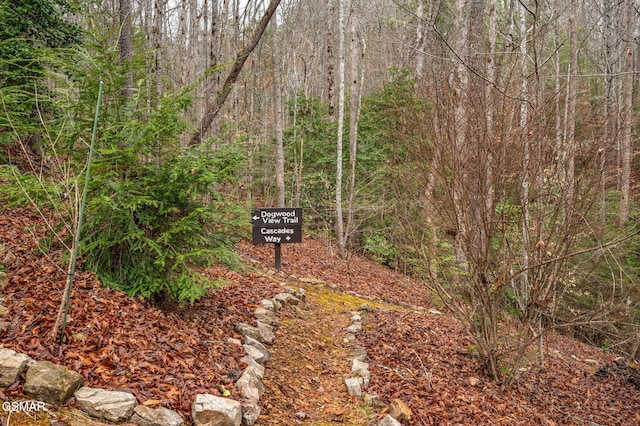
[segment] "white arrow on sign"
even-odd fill
[[[252,218],[253,220],[257,220],[261,217],[257,216],[253,216]]]
[[[291,240],[291,238],[292,237],[288,236],[286,238],[287,241]]]

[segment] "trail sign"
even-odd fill
[[[251,215],[252,227],[252,242],[255,244],[261,244],[274,243],[275,268],[280,271],[281,261],[281,243],[302,243],[302,208],[260,208],[258,209],[252,209]]]
[[[302,243],[302,208],[263,208],[261,209],[253,209],[251,217],[253,226],[252,233],[252,240],[254,244],[261,244],[272,243],[276,244],[285,243]]]

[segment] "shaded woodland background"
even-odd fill
[[[423,0],[238,1],[184,0],[77,2],[62,0],[16,1],[0,1],[0,90],[3,112],[0,116],[0,176],[4,183],[0,196],[10,204],[28,204],[56,218],[40,248],[45,252],[80,246],[83,268],[96,272],[101,282],[153,300],[169,299],[190,303],[206,293],[213,284],[197,273],[197,267],[216,261],[231,265],[239,263],[230,246],[247,233],[251,206],[304,206],[308,234],[335,239],[339,253],[361,252],[383,264],[421,279],[468,328],[486,373],[503,382],[511,381],[520,365],[533,362],[531,347],[542,361],[545,332],[557,329],[634,360],[640,348],[640,295],[638,289],[637,169],[638,4],[632,0],[565,1]],[[83,240],[74,242],[99,81],[105,83]]]

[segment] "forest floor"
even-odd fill
[[[281,310],[264,381],[267,390],[259,402],[263,410],[257,425],[373,425],[385,414],[385,404],[397,398],[405,402],[414,413],[410,425],[640,425],[640,391],[618,375],[596,376],[595,371],[613,361],[614,355],[554,333],[547,338],[546,365],[524,371],[515,386],[504,389],[480,374],[476,360],[462,352],[471,345],[463,326],[452,317],[429,312],[435,305],[427,286],[361,257],[338,258],[331,244],[308,238],[301,244],[283,245],[282,271],[273,271],[273,248],[242,242],[237,249],[247,266],[240,272],[212,267],[204,273],[227,283],[190,307],[155,306],[102,286],[90,273],[78,272],[72,298],[66,341],[60,346],[50,335],[67,274],[55,250],[44,256],[37,254],[35,240],[45,235],[42,221],[28,210],[0,210],[0,240],[17,258],[6,266],[11,282],[2,292],[8,311],[4,318],[12,323],[0,343],[35,358],[55,361],[83,374],[87,386],[132,391],[140,404],[169,406],[190,420],[191,403],[197,393],[238,396],[232,384],[243,368],[239,361],[244,352],[232,340],[240,337],[234,329],[237,322],[251,322],[258,302],[282,291],[282,285],[306,289],[306,302]],[[354,343],[344,338],[350,317],[365,302],[373,309],[363,316],[363,331],[357,335],[357,344],[365,347],[372,377],[368,392],[379,395],[383,405],[374,410],[346,393],[343,380],[349,373]],[[65,408],[54,421],[11,418],[11,425],[30,424],[79,425],[100,424]],[[0,391],[1,399],[22,398],[22,381]],[[8,420],[0,414],[0,425]]]

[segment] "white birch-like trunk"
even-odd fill
[[[344,24],[345,0],[339,0],[339,51],[338,74],[339,83],[338,86],[338,114],[337,118],[338,122],[336,155],[336,195],[335,199],[336,207],[336,220],[335,229],[338,242],[338,249],[340,257],[345,257],[346,253],[346,245],[344,229],[342,193],[343,167],[342,159],[343,153],[343,136],[345,105],[345,28]]]
[[[627,224],[629,216],[630,182],[632,154],[632,121],[633,99],[634,59],[633,53],[634,49],[633,35],[634,31],[633,24],[634,4],[633,0],[625,0],[624,5],[624,17],[626,32],[624,46],[624,68],[622,96],[623,96],[623,111],[621,149],[620,156],[621,168],[620,191],[621,195],[620,200],[619,221],[622,226]]]

